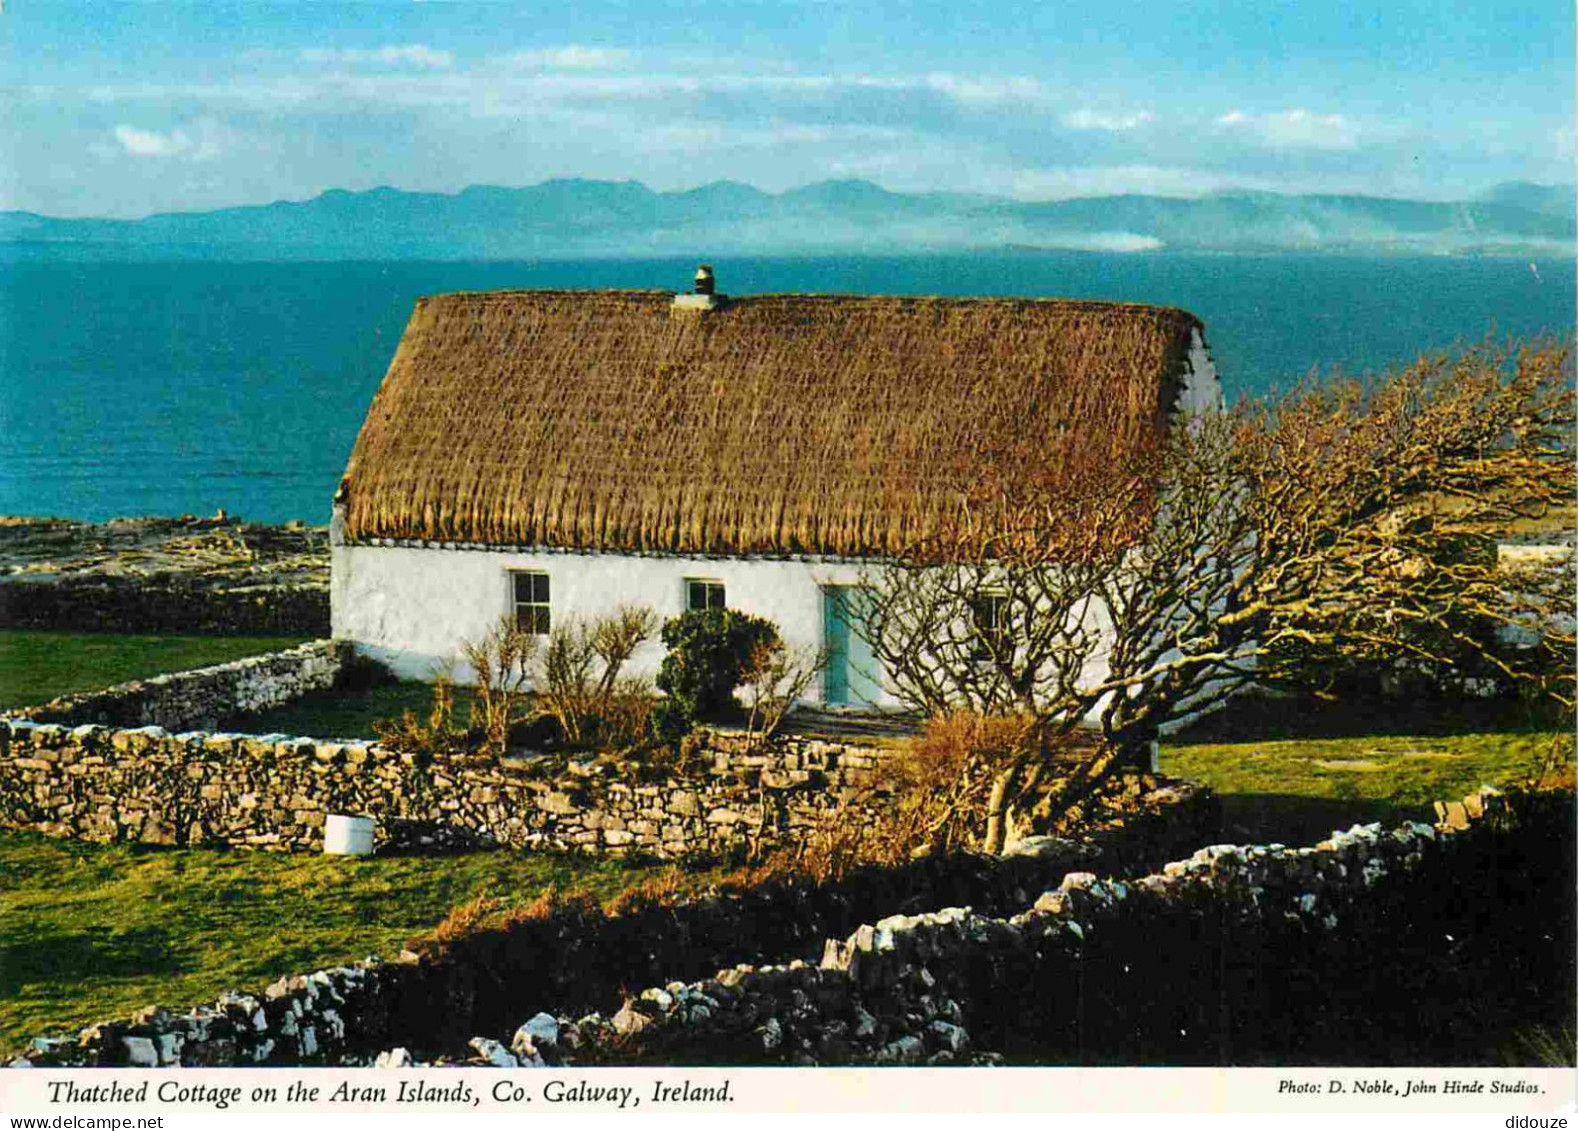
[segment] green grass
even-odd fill
[[[374,686],[364,691],[333,689],[311,693],[274,709],[220,721],[223,728],[251,733],[278,733],[324,738],[375,738],[373,723],[382,720],[396,720],[408,709],[425,721],[432,706],[432,686],[419,680]],[[458,727],[467,726],[472,694],[467,688],[456,688],[454,721]]]
[[[0,831],[0,995],[0,1050],[13,1050],[31,1036],[74,1031],[87,1023],[121,1018],[151,1004],[183,1008],[210,1001],[227,989],[259,990],[275,978],[376,955],[393,958],[408,939],[437,925],[451,909],[485,893],[508,904],[528,903],[548,885],[576,886],[603,900],[664,867],[567,856],[498,851],[436,856],[333,857],[318,855],[97,845]]]
[[[1277,741],[1172,743],[1162,747],[1161,768],[1166,773],[1203,782],[1222,796],[1228,838],[1303,845],[1323,839],[1333,830],[1371,821],[1434,820],[1432,802],[1459,798],[1483,785],[1503,786],[1527,777],[1561,732],[1534,730],[1425,735],[1390,735],[1307,737]],[[1572,758],[1571,737],[1566,739],[1566,758]]]
[[[58,696],[101,689],[121,682],[214,664],[291,647],[306,641],[304,637],[232,637],[131,635],[15,630],[0,631],[0,708],[40,704]]]

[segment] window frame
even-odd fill
[[[991,591],[967,599],[972,632],[971,659],[983,663],[997,662],[1005,646],[1010,646],[1010,617],[1007,611],[1011,601],[1011,595],[1004,591]]]
[[[721,610],[727,608],[727,591],[725,582],[712,578],[688,577],[684,579],[684,612],[705,611],[716,608]],[[702,606],[693,605],[693,587],[704,587],[706,593]],[[712,595],[715,590],[717,595],[717,603],[713,602]]]
[[[548,636],[552,631],[551,574],[546,570],[527,568],[508,570],[510,606],[515,626],[536,636]],[[530,580],[526,601],[521,599],[521,580]],[[530,610],[530,627],[523,623],[522,613]],[[540,595],[538,591],[538,582],[542,584]]]

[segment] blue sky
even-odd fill
[[[0,206],[60,215],[123,216],[310,197],[330,187],[455,191],[470,184],[522,185],[562,176],[639,180],[663,190],[728,178],[775,191],[831,177],[863,177],[895,190],[951,190],[1045,199],[1129,191],[1191,196],[1231,188],[1462,199],[1502,180],[1573,180],[1574,10],[1570,0],[1408,0],[1283,3],[1261,0],[833,4],[668,0],[542,4],[484,0],[266,3],[10,0],[0,12]]]

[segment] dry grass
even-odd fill
[[[605,903],[603,909],[608,916],[633,915],[654,908],[671,907],[685,898],[693,889],[693,882],[679,868],[671,868],[664,871],[643,876]]]
[[[411,938],[407,945],[411,950],[436,954],[485,931],[507,931],[535,921],[577,922],[591,928],[605,919],[636,916],[657,909],[674,908],[708,894],[739,895],[769,884],[817,884],[840,878],[847,867],[871,862],[868,853],[848,857],[837,870],[807,868],[807,853],[776,852],[759,862],[726,868],[714,867],[695,869],[675,865],[635,872],[630,880],[604,896],[592,885],[552,883],[524,902],[514,903],[490,896],[487,891],[452,909],[440,924]]]
[[[665,292],[520,292],[444,295],[419,302],[357,441],[343,482],[350,538],[392,537],[630,551],[897,554],[933,535],[963,506],[960,485],[991,478],[995,493],[1012,497],[1012,475],[1052,466],[1078,477],[1096,469],[1131,469],[1162,432],[1195,321],[1183,311],[1127,305],[1034,300],[773,296],[745,298],[704,317],[674,318]],[[1035,464],[1005,458],[1032,450]]]
[[[474,933],[506,908],[502,900],[490,897],[484,889],[471,901],[457,905],[436,925],[421,938],[441,948]]]

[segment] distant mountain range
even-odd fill
[[[0,212],[0,248],[127,257],[250,259],[490,259],[880,253],[1005,249],[1570,255],[1575,241],[1576,188],[1509,181],[1469,201],[1446,203],[1359,196],[1224,192],[1191,199],[1129,195],[1036,202],[954,193],[894,193],[860,180],[827,181],[776,194],[724,180],[686,191],[656,192],[637,182],[552,180],[526,188],[475,186],[452,195],[379,188],[363,192],[330,190],[310,200],[122,220],[53,218],[27,212]]]

